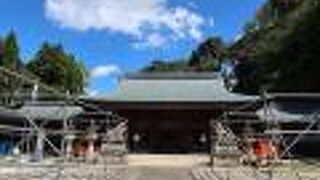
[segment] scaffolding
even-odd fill
[[[229,180],[238,179],[242,177],[246,179],[261,180],[280,180],[284,179],[301,180],[316,180],[320,179],[320,174],[315,173],[314,171],[319,171],[320,163],[316,162],[309,162],[301,169],[301,164],[291,153],[292,148],[296,146],[305,135],[320,135],[320,129],[313,129],[320,121],[320,111],[316,111],[310,114],[302,116],[302,121],[308,123],[304,129],[288,130],[283,130],[278,120],[276,119],[271,107],[271,102],[274,97],[268,93],[264,93],[261,97],[259,102],[248,103],[230,112],[224,112],[220,118],[214,119],[211,120],[211,151],[210,155],[211,163],[211,169],[204,169],[205,172],[200,172],[195,171],[196,176],[201,176],[203,177],[198,179],[210,179],[209,175],[213,179]],[[268,158],[266,164],[251,165],[247,166],[241,158],[234,158],[234,155],[240,155],[242,158],[246,156],[251,156],[254,154],[246,148],[248,142],[258,138],[267,138],[273,146],[280,149],[275,149],[276,155]],[[244,128],[243,135],[235,134],[230,126],[234,123],[244,123]],[[245,110],[257,104],[257,103],[261,105],[263,114],[263,118],[260,120],[255,112]],[[226,156],[236,161],[232,161],[232,168],[228,168],[225,164],[218,163],[221,158]],[[252,118],[250,119],[229,119],[229,114],[234,114]],[[251,126],[260,123],[264,130],[256,130]],[[295,137],[290,141],[285,140],[285,135],[290,135]]]
[[[2,92],[3,100],[10,108],[1,107],[0,112],[6,112],[23,121],[18,125],[12,125],[0,124],[0,132],[19,138],[14,145],[20,148],[14,148],[11,155],[0,160],[0,173],[1,179],[33,179],[38,180],[49,179],[55,180],[88,179],[93,180],[97,179],[124,180],[129,176],[126,161],[127,150],[126,145],[128,120],[112,112],[106,111],[98,106],[86,103],[80,99],[58,91],[41,83],[36,80],[4,68],[0,66],[0,75],[15,78],[31,87],[37,85],[36,89],[43,92],[39,95],[30,89],[26,94]],[[210,120],[211,132],[211,152],[210,157],[214,173],[223,173],[217,177],[232,180],[232,173],[246,172],[250,171],[255,180],[259,179],[278,180],[279,174],[284,173],[277,170],[279,160],[286,156],[290,156],[290,151],[300,140],[304,135],[311,134],[319,135],[319,130],[311,130],[319,120],[319,111],[304,117],[308,125],[304,130],[296,130],[290,131],[282,130],[280,124],[272,117],[274,116],[270,110],[270,97],[266,92],[259,102],[252,102],[232,110],[233,112],[253,113],[247,110],[261,102],[265,116],[269,118],[254,122],[248,120],[244,120],[245,127],[244,136],[240,137],[230,126],[233,122],[227,116],[232,112],[224,112],[220,118]],[[269,167],[245,169],[241,165],[234,168],[220,171],[215,169],[219,165],[215,160],[221,157],[236,159],[241,164],[240,158],[245,152],[246,140],[261,136],[269,138],[273,144],[284,147],[283,151],[273,159]],[[55,111],[55,116],[60,116],[64,118],[41,121],[33,111],[18,112],[17,107],[24,103],[25,97],[37,104],[37,99],[58,99],[61,103]],[[308,175],[302,174],[298,165],[292,160],[286,173],[293,174],[295,179],[304,180],[311,180]],[[82,107],[90,110],[76,115],[70,114],[66,111],[69,105]],[[85,155],[81,149],[75,153],[73,152],[75,140],[84,141],[87,147]],[[255,123],[265,124],[265,131],[259,132],[250,126]],[[295,135],[295,139],[288,143],[282,140],[285,134]],[[100,139],[100,148],[97,152],[95,142]],[[311,169],[320,166],[315,163],[309,163]],[[60,141],[56,142],[56,138],[51,137],[60,137]],[[56,126],[49,126],[50,122]]]
[[[1,78],[8,79],[15,79],[29,88],[25,94],[20,92],[10,93],[1,88],[1,102],[9,107],[0,106],[0,112],[6,115],[10,119],[15,119],[7,124],[2,122],[0,126],[0,134],[8,136],[13,140],[10,155],[0,159],[0,174],[1,180],[24,179],[38,180],[49,179],[55,180],[88,179],[92,180],[99,179],[122,180],[127,179],[126,157],[127,151],[126,145],[127,123],[127,119],[94,105],[85,102],[78,98],[58,91],[29,77],[7,69],[0,67]],[[36,103],[44,102],[37,99],[54,99],[53,106],[47,111],[50,111],[50,118],[47,119],[45,110],[43,106]],[[24,108],[26,98],[32,106],[39,106],[33,110],[33,109]],[[75,152],[75,143],[78,139],[79,152]],[[82,111],[78,109],[90,109],[90,111]],[[42,91],[39,94],[34,91]]]

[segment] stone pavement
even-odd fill
[[[128,179],[129,180],[193,180],[190,173],[190,168],[184,167],[172,167],[174,168],[166,167],[145,167],[141,166],[139,167],[134,167],[129,169],[129,173],[130,175]]]
[[[13,163],[0,163],[0,180],[79,180],[193,180],[191,177],[191,169],[209,158],[204,156],[196,155],[129,155],[127,158],[127,163],[115,165],[116,164],[92,163],[87,163],[83,162],[79,163],[61,163],[49,162],[19,164]]]
[[[203,155],[132,155],[131,153],[123,164],[97,163],[80,162],[80,163],[69,162],[63,163],[47,162],[22,164],[8,163],[0,162],[0,180],[86,180],[228,180],[315,180],[320,180],[320,166],[311,165],[302,162],[298,162],[283,163],[279,164],[273,168],[255,168],[225,161],[215,161],[216,167],[210,167],[206,166],[209,160],[207,156]]]
[[[304,162],[296,162],[282,163],[273,168],[255,168],[238,164],[225,164],[225,162],[219,161],[221,164],[216,161],[216,167],[211,167],[205,166],[209,160],[207,156],[197,155],[129,155],[125,163],[121,164],[87,163],[86,162],[80,163],[67,162],[62,164],[49,161],[47,162],[22,164],[8,163],[0,163],[0,180],[89,180],[228,180],[303,180],[320,180],[320,166],[316,166],[312,164]]]
[[[164,155],[166,154],[158,155],[151,155],[153,154],[140,155],[142,154],[136,155],[133,154],[128,156],[128,173],[129,175],[128,180],[193,180],[191,173],[191,169],[196,166],[203,164],[208,162],[208,157],[204,155]]]
[[[209,162],[209,158],[208,155],[204,155],[192,154],[188,155],[172,154],[160,154],[162,155],[156,154],[129,154],[127,158],[128,165],[131,167],[133,166],[137,166],[158,167],[192,167],[210,163]]]
[[[194,180],[320,180],[320,174],[319,169],[317,170],[315,169],[309,172],[302,169],[298,169],[294,170],[291,168],[276,167],[275,169],[271,168],[259,168],[259,169],[246,166],[240,166],[234,167],[217,167],[213,168],[207,167],[197,167],[192,169],[191,173]]]

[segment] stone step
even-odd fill
[[[217,177],[211,169],[207,168],[194,168],[196,169],[192,169],[191,174],[192,178],[195,180],[221,180],[221,178]]]

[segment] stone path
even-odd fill
[[[193,180],[320,180],[320,175],[318,171],[308,172],[300,172],[298,173],[293,171],[287,170],[276,169],[272,171],[267,169],[259,169],[259,170],[248,167],[242,167],[241,166],[234,168],[214,168],[214,169],[206,167],[195,168],[191,172]]]
[[[205,156],[193,155],[129,155],[127,159],[127,163],[117,165],[113,164],[107,164],[76,163],[68,163],[62,164],[51,162],[47,164],[38,163],[24,164],[17,164],[5,163],[0,165],[0,180],[22,180],[26,179],[31,180],[193,180],[190,173],[193,166],[195,166],[206,160]]]
[[[168,168],[162,167],[141,167],[143,166],[139,167],[130,168],[129,171],[130,176],[128,180],[193,180],[190,173],[190,168],[174,167],[175,168],[166,167]]]
[[[150,154],[144,155],[138,154],[140,155],[129,155],[128,158],[129,177],[128,180],[194,180],[191,175],[191,169],[195,166],[202,164],[207,163],[208,159],[207,156],[201,155],[164,155],[166,154],[158,155],[152,155]]]
[[[162,155],[154,154],[132,154],[128,155],[127,160],[129,166],[134,166],[155,167],[192,167],[201,165],[208,164],[209,160],[208,156],[206,155],[181,155],[173,154],[175,155],[169,154],[160,154]]]
[[[209,158],[199,155],[130,155],[125,163],[116,165],[114,164],[70,163],[57,164],[49,162],[45,163],[17,164],[6,163],[0,164],[0,180],[83,180],[228,180],[314,180],[320,180],[320,170],[319,166],[315,167],[301,162],[277,165],[275,169],[271,170],[267,168],[258,169],[247,166],[243,166],[239,164],[224,166],[222,162],[220,166],[212,167],[205,166]]]
[[[81,163],[67,163],[57,164],[50,161],[43,163],[18,164],[6,163],[0,164],[0,180],[84,180],[228,180],[303,180],[320,180],[320,168],[299,162],[286,164],[284,163],[277,165],[275,169],[262,168],[258,169],[247,166],[243,166],[239,164],[227,164],[221,161],[221,166],[209,167],[205,165],[209,159],[205,156],[197,155],[151,155],[129,155],[125,162],[121,164]]]
[[[26,167],[21,166],[13,167],[0,167],[0,180],[126,180],[127,174],[127,168],[122,166],[118,166],[105,168],[104,166],[98,165],[82,165],[80,166],[74,165],[70,166],[61,167],[34,167],[30,166]]]

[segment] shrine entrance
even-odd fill
[[[129,124],[128,128],[129,132],[129,148],[132,153],[175,153],[179,154],[184,153],[209,152],[210,143],[209,138],[209,119],[211,113],[207,112],[174,110],[170,111],[166,110],[154,110],[150,111],[133,111],[125,113],[129,120]]]

